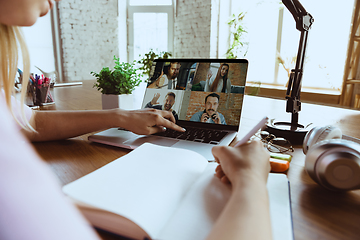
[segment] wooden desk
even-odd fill
[[[322,188],[312,181],[304,170],[305,157],[300,148],[296,148],[287,174],[291,185],[291,196],[294,232],[296,240],[323,239],[360,239],[360,190],[343,193],[333,192]],[[35,143],[34,146],[40,155],[49,165],[58,177],[62,185],[66,184],[83,176],[129,152],[123,149],[89,142],[86,135],[68,140],[40,143]],[[319,125],[333,124],[341,128],[344,134],[360,138],[360,115],[358,111],[303,103],[298,123],[306,124],[312,122]],[[84,109],[101,109],[101,95],[92,86],[94,81],[84,81],[82,86],[60,87],[54,89],[56,109],[61,110]],[[282,118],[286,121],[290,120],[290,115],[285,112],[285,101],[249,96],[245,97],[240,130],[241,133],[245,132],[263,116],[267,115],[271,118]],[[106,233],[100,232],[102,239],[123,239],[123,238]]]

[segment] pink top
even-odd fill
[[[16,97],[11,96],[11,101],[13,112],[16,118],[23,124],[24,124],[21,120],[21,107],[22,103],[16,99],[14,98]],[[24,113],[27,120],[29,121],[32,115],[32,109],[26,105],[24,104],[23,103],[24,109]],[[0,101],[4,102],[5,104],[5,95],[3,89],[1,89],[0,96],[1,97]],[[19,131],[21,128],[21,126],[17,124],[16,124]]]
[[[74,205],[67,201],[56,178],[46,164],[42,161],[28,142],[21,134],[6,106],[5,101],[0,101],[0,170],[0,239],[5,240],[21,239],[34,240],[62,240],[66,239],[83,240],[98,239],[96,234],[79,212]]]

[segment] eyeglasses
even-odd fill
[[[266,131],[262,131],[254,136],[259,137],[269,151],[271,152],[278,153],[283,153],[289,151],[294,152],[294,149],[291,143],[287,139],[279,137],[277,137],[274,135]]]

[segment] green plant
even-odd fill
[[[136,63],[142,64],[142,66],[138,69],[141,70],[142,70],[144,75],[150,76],[151,69],[153,61],[157,58],[162,59],[167,59],[173,55],[170,52],[162,51],[158,54],[153,51],[153,49],[151,49],[148,53],[144,54],[144,56]],[[139,55],[140,57],[142,56],[140,55]]]
[[[117,95],[124,94],[131,94],[135,87],[140,85],[141,79],[141,74],[137,74],[137,69],[134,68],[135,64],[135,60],[133,63],[128,63],[124,62],[120,63],[119,59],[114,56],[115,64],[114,70],[110,70],[109,67],[103,67],[100,73],[90,72],[97,80],[93,87],[95,87],[103,94],[113,94]]]
[[[230,38],[232,41],[231,45],[227,51],[226,54],[226,58],[231,59],[236,59],[238,54],[242,53],[243,56],[246,56],[247,52],[247,47],[248,43],[247,42],[243,42],[243,34],[248,32],[244,29],[242,22],[245,16],[245,13],[241,12],[237,15],[233,14],[230,19],[227,23],[229,25],[230,29]]]

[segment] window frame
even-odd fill
[[[172,5],[142,5],[144,6],[134,5],[135,6],[130,5],[130,0],[127,0],[127,23],[128,35],[127,54],[129,62],[135,61],[134,60],[134,28],[133,19],[134,13],[167,13],[168,19],[168,47],[167,51],[172,53],[174,48],[174,1],[172,1]]]
[[[274,76],[270,76],[273,74],[269,74],[269,76],[273,81],[259,84],[256,79],[250,79],[248,78],[246,86],[247,86],[247,93],[252,94],[256,92],[258,96],[281,99],[285,99],[286,92],[286,88],[283,83],[279,83],[278,75],[280,74],[280,69],[282,66],[275,61],[274,70]],[[303,84],[301,91],[301,101],[305,102],[309,102],[330,105],[339,106],[340,98],[343,93],[341,93],[342,89],[340,84],[340,89],[335,89],[312,86],[304,86]],[[283,47],[280,44],[282,39],[281,38],[284,33],[281,34],[281,29],[278,28],[283,28],[283,20],[281,15],[288,11],[285,6],[282,6],[282,11],[279,7],[279,16],[277,28],[277,35],[276,46],[274,46],[274,50],[278,50]],[[242,5],[242,2],[235,0],[230,0],[231,8],[230,14],[237,14],[240,10],[246,12],[247,7]],[[354,10],[357,1],[354,1],[353,5]],[[339,82],[342,83],[342,79],[343,78],[339,77]],[[353,23],[350,19],[350,24],[349,29]],[[305,72],[309,71],[305,65]],[[345,55],[345,61],[349,58]],[[345,74],[344,71],[339,75]],[[274,58],[278,57],[275,54]],[[312,35],[310,31],[311,37],[312,39]],[[346,44],[350,44],[347,41]],[[309,11],[311,12],[310,7]]]

